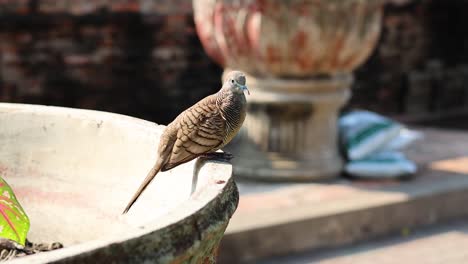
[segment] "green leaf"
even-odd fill
[[[12,240],[24,246],[25,244],[26,237],[30,227],[30,222],[28,217],[19,203],[13,191],[6,181],[0,177],[0,237]]]

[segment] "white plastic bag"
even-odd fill
[[[360,111],[353,111],[342,116],[339,120],[339,127],[341,139],[345,149],[346,155],[349,160],[360,160],[376,152],[397,137],[403,127],[399,124],[377,114],[367,111]]]
[[[372,112],[367,111],[355,110],[344,115],[339,119],[340,139],[348,162],[345,167],[345,172],[352,176],[360,178],[396,178],[411,175],[417,172],[417,167],[415,163],[409,160],[399,151],[405,148],[418,139],[422,138],[422,133],[410,130],[398,123]]]
[[[411,175],[417,172],[417,167],[413,162],[409,160],[401,153],[393,151],[386,152],[382,152],[372,155],[372,156],[362,160],[349,161],[345,167],[345,172],[355,177],[362,178],[386,179],[391,178],[396,178]]]
[[[423,138],[423,133],[405,128],[404,128],[400,130],[400,132],[397,137],[393,138],[392,140],[382,147],[382,150],[402,150],[409,146],[412,143],[417,140],[419,140]]]

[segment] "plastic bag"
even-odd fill
[[[343,150],[348,161],[345,167],[345,172],[352,176],[362,178],[397,178],[411,175],[417,172],[417,167],[415,163],[407,159],[405,155],[398,151],[408,147],[413,141],[423,138],[422,133],[410,130],[398,123],[380,115],[367,111],[356,110],[343,115],[339,120],[340,138]]]
[[[353,111],[342,116],[339,120],[339,126],[341,141],[344,145],[345,153],[349,160],[359,160],[365,158],[381,149],[398,136],[403,127],[399,124],[389,119],[368,111]]]
[[[386,152],[381,152],[373,155],[365,159],[350,161],[345,165],[345,172],[355,177],[362,178],[371,178],[378,179],[395,178],[407,176],[415,174],[417,170],[417,166],[411,161],[406,158],[404,154],[393,151]]]
[[[398,135],[398,136],[389,141],[389,142],[382,147],[382,150],[402,150],[409,146],[412,143],[417,140],[419,140],[423,138],[423,134],[420,132],[403,128]]]

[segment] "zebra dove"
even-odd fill
[[[199,157],[210,158],[219,158],[230,159],[230,154],[215,152],[223,147],[232,140],[241,127],[246,115],[246,99],[243,91],[249,92],[247,88],[245,75],[241,72],[237,71],[232,71],[226,76],[225,81],[222,87],[218,92],[203,99],[177,116],[166,128],[161,136],[158,151],[159,156],[156,162],[128,204],[123,213],[127,213],[128,211],[148,185],[160,171],[163,172]]]

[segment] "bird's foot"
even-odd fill
[[[205,159],[215,160],[228,162],[229,161],[234,157],[231,153],[225,152],[214,152],[210,153],[207,153],[202,155],[201,157],[202,157]]]

